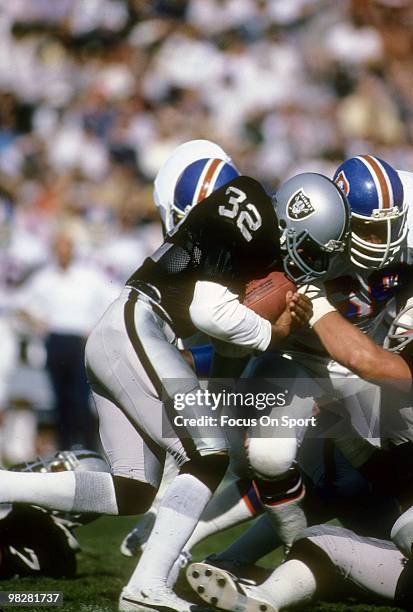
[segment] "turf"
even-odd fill
[[[72,580],[35,579],[27,578],[2,581],[2,591],[62,591],[64,599],[63,606],[55,609],[64,612],[112,612],[117,610],[117,602],[120,591],[135,567],[136,560],[123,557],[119,550],[119,543],[129,528],[135,524],[135,520],[130,518],[105,517],[79,529],[77,533],[82,549],[78,556],[78,576]],[[310,612],[397,612],[398,608],[387,606],[373,606],[366,604],[357,604],[350,601],[338,604],[319,603],[305,608]],[[195,549],[195,558],[200,559],[212,552],[221,550],[241,532],[245,527],[237,527],[207,539]],[[279,556],[276,552],[264,558],[262,563],[267,567],[278,561]],[[20,607],[17,609],[44,612],[45,607]],[[180,586],[190,596],[182,579]],[[12,607],[5,607],[1,610],[12,610]]]

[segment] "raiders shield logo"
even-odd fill
[[[313,207],[309,198],[302,189],[300,189],[293,194],[289,201],[287,205],[287,215],[290,219],[295,220],[301,220],[307,218],[312,215],[315,211],[314,207]]]

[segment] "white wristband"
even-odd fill
[[[323,285],[305,285],[300,287],[298,291],[308,296],[312,302],[313,314],[309,321],[309,326],[312,327],[324,316],[330,312],[336,311],[336,308],[328,301]]]
[[[335,312],[336,308],[332,305],[330,303],[326,298],[318,298],[312,301],[313,309],[313,314],[309,321],[309,326],[312,327],[323,317],[327,314],[331,312]]]

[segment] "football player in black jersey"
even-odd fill
[[[284,270],[295,280],[302,282],[321,276],[327,271],[330,256],[344,248],[348,232],[348,205],[345,197],[328,178],[308,172],[289,180],[280,191],[287,200],[288,217],[279,225],[276,214],[276,199],[272,200],[257,181],[245,176],[235,178],[193,208],[158,249],[129,280],[120,296],[107,311],[90,336],[86,348],[87,369],[99,415],[101,437],[113,474],[80,473],[31,475],[2,472],[0,501],[24,501],[65,511],[134,514],[142,512],[149,506],[158,485],[166,452],[172,454],[181,466],[180,473],[165,493],[154,528],[143,555],[120,599],[120,610],[168,610],[186,612],[194,609],[193,605],[178,598],[167,585],[168,574],[227,467],[226,439],[201,435],[196,421],[202,406],[192,404],[202,396],[197,378],[175,345],[175,339],[200,330],[217,339],[250,350],[264,351],[286,336],[293,324],[306,323],[311,313],[308,300],[297,293],[288,296],[285,310],[277,321],[271,323],[239,303],[246,282],[275,270]],[[186,427],[176,427],[174,402],[178,396],[185,402]]]
[[[162,465],[162,449],[172,453],[182,465],[181,472],[166,492],[153,530],[137,568],[121,597],[121,609],[157,609],[163,606],[181,610],[191,609],[166,589],[167,576],[183,544],[191,533],[202,511],[226,469],[225,440],[200,436],[197,430],[196,416],[200,407],[187,411],[194,420],[188,422],[187,432],[177,432],[170,402],[177,396],[196,395],[198,381],[173,344],[174,336],[187,337],[199,329],[214,338],[249,349],[264,350],[288,333],[294,315],[305,321],[308,314],[306,300],[295,295],[279,321],[272,325],[245,308],[238,300],[247,281],[275,269],[282,269],[278,224],[272,201],[257,182],[247,177],[238,177],[217,191],[192,210],[152,257],[130,278],[123,295],[105,316],[106,321],[95,330],[87,345],[87,363],[100,414],[109,409],[108,400],[122,406],[123,410],[144,434],[142,460],[135,468],[140,480],[153,485],[157,483]],[[330,202],[341,215],[340,233],[329,236],[329,240],[341,241],[347,232],[346,203],[329,180],[317,175],[306,175],[291,194],[291,202],[297,204],[297,217],[317,214],[318,198]],[[300,189],[309,195],[310,211],[302,211],[299,200]],[[101,361],[102,351],[108,350],[110,342],[110,367]],[[118,379],[114,386],[112,365],[121,353],[124,358],[115,366]],[[329,252],[320,247],[319,257],[324,261]],[[133,380],[127,370],[134,362]],[[106,389],[110,378],[112,384],[109,398]],[[157,442],[158,453],[148,441]],[[159,436],[162,418],[163,436]],[[299,268],[299,274],[308,272]]]

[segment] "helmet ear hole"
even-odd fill
[[[287,226],[287,224],[285,220],[283,219],[282,218],[279,222],[279,226],[282,230],[286,228]]]

